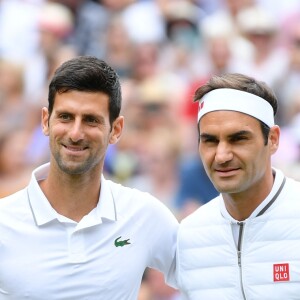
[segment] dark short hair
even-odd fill
[[[213,76],[203,85],[198,88],[195,93],[194,97],[194,101],[200,101],[203,96],[213,90],[223,88],[228,88],[235,89],[247,92],[258,96],[262,98],[268,102],[272,106],[274,115],[275,116],[277,112],[278,106],[278,102],[277,98],[275,94],[270,87],[268,87],[266,83],[255,79],[252,77],[243,74],[235,73],[229,73],[218,76]],[[270,127],[263,122],[258,120],[260,122],[265,144],[267,144]]]
[[[56,94],[67,92],[71,90],[93,92],[103,92],[109,96],[109,115],[110,125],[119,116],[121,108],[122,97],[121,94],[121,87],[119,77],[114,69],[108,65],[105,61],[99,59],[93,56],[78,56],[67,61],[57,68],[49,85],[48,106],[49,114],[52,114]]]

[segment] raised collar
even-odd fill
[[[275,174],[275,178],[273,186],[269,194],[260,204],[251,214],[247,219],[251,219],[257,217],[264,208],[270,209],[274,206],[268,204],[274,202],[281,191],[282,188],[285,181],[285,178],[284,174],[280,170],[273,168],[273,173]],[[233,222],[239,222],[233,218],[228,212],[225,205],[222,195],[219,195],[220,202],[220,206],[221,214],[227,219]]]
[[[27,189],[29,201],[35,221],[38,226],[41,226],[52,221],[56,219],[60,221],[66,222],[77,223],[69,219],[58,214],[53,208],[50,204],[48,200],[41,189],[38,182],[46,178],[48,175],[50,163],[46,163],[33,171],[30,182]],[[78,224],[81,228],[84,227],[88,227],[102,223],[106,218],[106,220],[115,221],[117,220],[117,214],[113,194],[112,187],[102,174],[101,179],[101,188],[99,200],[97,205],[88,215],[84,216]]]

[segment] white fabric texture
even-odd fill
[[[241,248],[241,267],[239,267],[237,248],[233,237],[231,221],[223,217],[221,213],[221,206],[223,199],[219,196],[200,208],[181,223],[178,234],[177,257],[177,278],[179,286],[186,297],[190,300],[208,299],[229,300],[249,299],[254,300],[268,300],[299,299],[300,291],[300,204],[299,199],[300,183],[288,178],[284,187],[276,200],[265,213],[260,216],[245,220]],[[289,280],[275,282],[273,269],[275,264],[289,264]]]
[[[78,300],[86,299],[93,300],[107,299],[112,300],[129,299],[136,300],[142,276],[146,267],[153,267],[163,272],[167,279],[172,273],[176,245],[177,221],[171,212],[159,201],[148,194],[134,189],[130,189],[102,178],[100,199],[97,207],[88,214],[78,223],[58,214],[50,205],[37,182],[47,176],[48,165],[39,168],[34,172],[29,187],[0,201],[0,300],[12,299],[17,300],[67,299]]]

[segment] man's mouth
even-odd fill
[[[218,173],[219,176],[224,177],[235,175],[239,169],[240,168],[225,168],[223,169],[215,169],[215,172]]]
[[[87,149],[87,147],[79,146],[64,146],[65,148],[71,151],[76,151],[74,152],[78,151],[82,151],[86,149]]]
[[[87,148],[88,150],[88,147],[84,145],[63,145],[63,146],[67,153],[74,155],[75,154],[79,154],[83,153]]]

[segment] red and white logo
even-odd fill
[[[203,108],[204,104],[204,101],[200,102],[199,105],[198,112],[201,112],[199,111]]]
[[[276,282],[289,281],[290,279],[289,268],[289,264],[287,263],[284,263],[280,264],[273,264],[273,278],[274,282]]]

